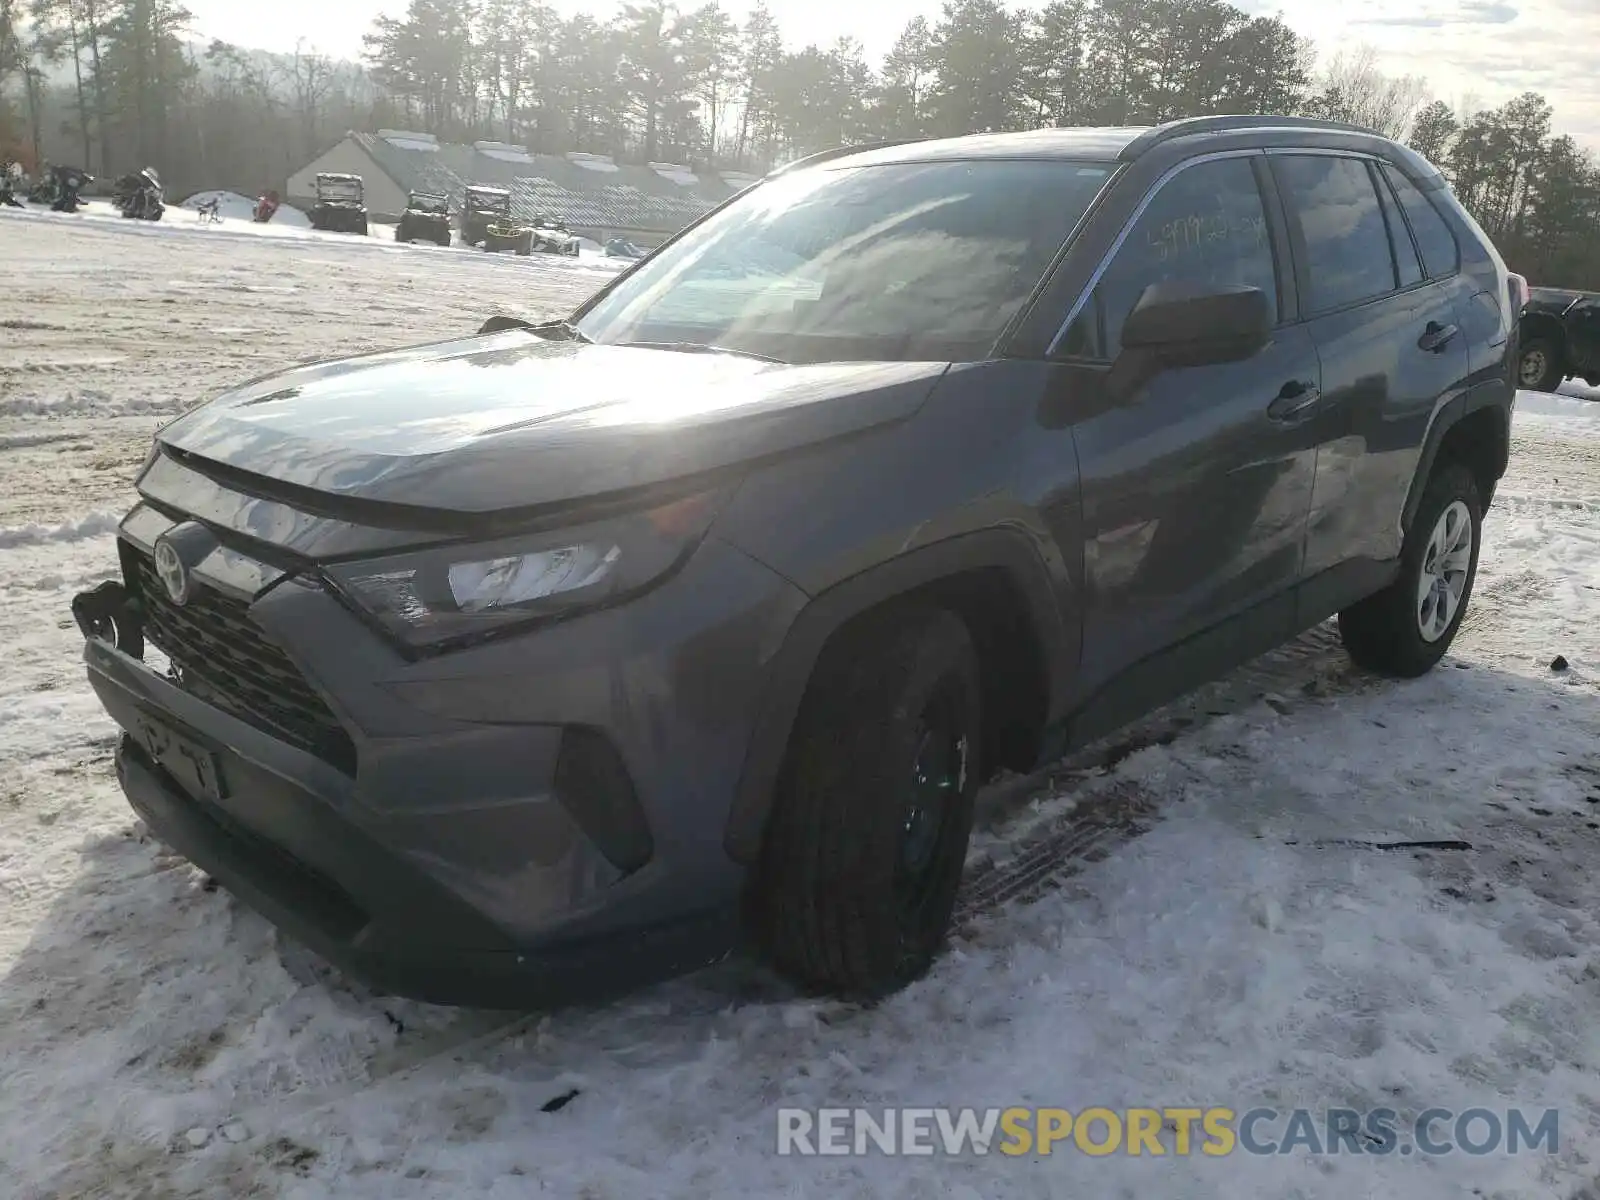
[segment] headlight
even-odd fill
[[[422,649],[472,641],[539,619],[568,614],[613,602],[650,586],[680,564],[701,540],[729,492],[719,488],[654,508],[567,529],[481,544],[441,547],[399,556],[330,565],[324,571],[332,585],[409,648]]]

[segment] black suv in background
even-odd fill
[[[126,794],[154,831],[279,924],[375,984],[436,1001],[520,1005],[602,994],[715,960],[745,938],[804,986],[880,996],[924,972],[946,936],[980,783],[1002,767],[1027,770],[1334,616],[1356,661],[1399,677],[1427,672],[1448,648],[1469,602],[1483,516],[1506,466],[1517,324],[1506,266],[1433,168],[1403,146],[1353,127],[1278,118],[1206,118],[1145,130],[1054,130],[909,144],[821,156],[745,192],[630,269],[566,320],[297,369],[241,387],[161,430],[119,540],[123,578],[75,600],[92,685],[125,732],[116,761]],[[146,639],[166,654],[160,670],[143,663]]]
[[[1592,386],[1600,386],[1600,294],[1541,287],[1531,289],[1520,323],[1520,352],[1518,372],[1520,387],[1552,393],[1569,377],[1580,377]]]

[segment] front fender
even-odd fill
[[[1068,660],[1069,641],[1044,562],[1027,536],[1003,528],[960,535],[916,549],[853,576],[816,595],[797,616],[774,657],[726,827],[724,848],[733,860],[748,867],[756,862],[789,738],[816,663],[831,636],[852,619],[884,603],[964,572],[987,569],[1002,569],[1023,595],[1037,640],[1050,666]],[[1062,699],[1059,682],[1047,668],[1047,713],[1054,714]]]

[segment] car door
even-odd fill
[[[1572,369],[1580,375],[1593,376],[1600,373],[1600,299],[1584,296],[1567,313],[1568,355]]]
[[[1440,406],[1464,390],[1471,370],[1456,278],[1458,258],[1446,264],[1440,249],[1432,273],[1424,267],[1407,220],[1376,159],[1327,150],[1286,150],[1268,155],[1286,211],[1302,309],[1321,361],[1323,396],[1309,423],[1318,446],[1306,541],[1305,576],[1298,617],[1302,625],[1320,620],[1385,583],[1401,547],[1400,519],[1430,421]]]
[[[1081,684],[1093,697],[1086,732],[1113,725],[1289,637],[1316,455],[1305,424],[1322,384],[1315,349],[1306,330],[1295,322],[1279,217],[1265,197],[1265,158],[1258,150],[1205,156],[1182,165],[1158,184],[1124,232],[1090,294],[1064,335],[1059,353],[1085,365],[1072,376],[1075,443],[1079,458],[1085,582]],[[1148,286],[1160,282],[1248,285],[1265,290],[1280,319],[1268,348],[1244,362],[1163,370],[1127,395],[1110,386],[1122,324]]]

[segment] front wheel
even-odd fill
[[[1475,479],[1468,469],[1457,463],[1445,463],[1430,478],[1402,548],[1400,576],[1387,588],[1338,614],[1341,637],[1353,660],[1362,667],[1399,678],[1419,677],[1433,668],[1448,650],[1467,611],[1476,572],[1481,538],[1482,501]]]
[[[1536,338],[1528,341],[1522,346],[1518,361],[1518,386],[1526,390],[1554,392],[1564,380],[1565,372],[1560,347],[1550,339]]]
[[[947,935],[969,843],[978,778],[981,704],[977,655],[965,624],[948,610],[931,607],[887,612],[848,631],[826,649],[804,697],[776,792],[752,899],[758,937],[776,968],[804,988],[872,1000],[894,992],[926,972]]]

